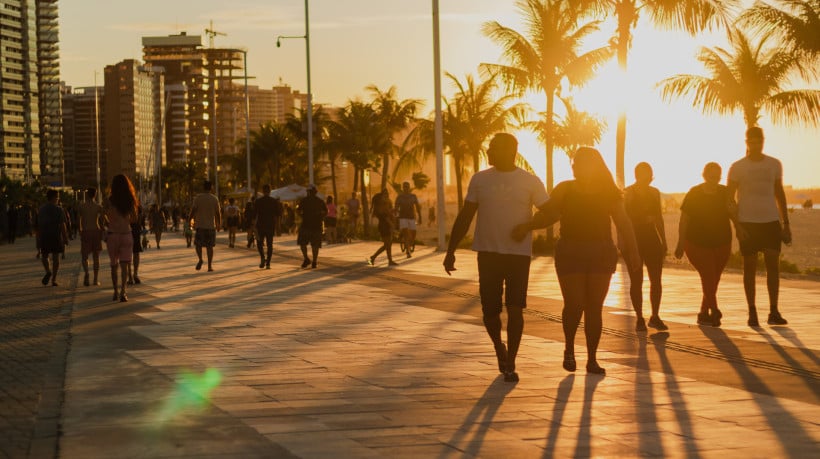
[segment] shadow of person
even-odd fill
[[[603,379],[600,375],[588,374],[585,378],[584,395],[582,409],[575,450],[573,457],[590,457],[592,452],[591,447],[592,410],[594,394],[597,386]]]
[[[562,420],[566,409],[566,405],[569,400],[570,395],[572,391],[575,378],[575,374],[569,374],[559,383],[553,407],[553,414],[550,425],[550,429],[547,435],[547,440],[543,458],[554,458],[555,451]]]
[[[754,372],[744,359],[742,352],[726,333],[721,328],[711,328],[707,329],[702,327],[703,333],[727,359],[732,368],[740,378],[745,389],[749,392],[772,431],[776,434],[785,453],[790,457],[804,457],[807,447],[812,447],[816,449],[816,442],[797,418],[784,407],[763,379]]]
[[[668,332],[658,332],[649,336],[654,346],[660,361],[661,367],[664,377],[665,385],[669,400],[679,426],[681,435],[681,440],[684,444],[685,453],[685,457],[692,458],[701,458],[696,441],[692,419],[685,399],[682,395],[681,389],[675,376],[675,372],[670,360],[666,352],[666,343],[670,335]],[[657,447],[661,450],[657,452],[662,456],[666,455],[662,449],[662,446],[659,440]],[[654,386],[648,386],[650,390]],[[641,453],[646,453],[643,449]]]
[[[781,327],[771,327],[775,331],[781,336],[789,341],[812,361],[815,366],[820,366],[820,358],[815,354],[813,350],[808,348],[799,338],[793,329]],[[767,341],[769,338],[767,335]]]
[[[503,375],[498,375],[492,383],[485,391],[465,418],[461,425],[445,443],[444,447],[438,457],[443,458],[451,457],[454,447],[468,455],[478,456],[485,436],[491,426],[491,422],[506,397],[516,385],[504,381]],[[472,433],[472,438],[466,437]],[[472,426],[476,430],[471,430]]]

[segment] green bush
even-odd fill
[[[799,274],[801,271],[797,265],[789,261],[781,254],[779,262],[779,268],[780,272],[785,273]],[[742,270],[743,268],[743,257],[739,250],[731,254],[727,264],[727,268]],[[765,264],[763,260],[763,253],[758,253],[756,269],[757,272],[761,272],[765,271]]]

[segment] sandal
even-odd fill
[[[576,366],[577,368],[576,362],[574,356],[574,352],[566,351],[565,349],[564,353],[563,368],[568,371],[572,372],[576,371]]]

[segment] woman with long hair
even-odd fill
[[[125,175],[120,174],[113,177],[111,184],[111,193],[107,200],[106,213],[108,220],[107,238],[106,242],[111,264],[111,274],[114,292],[113,301],[127,302],[126,283],[128,272],[128,264],[132,261],[133,241],[131,229],[131,224],[137,221],[139,204],[133,184]],[[120,270],[120,279],[118,291],[118,266]]]
[[[616,224],[622,253],[629,269],[635,270],[640,262],[632,226],[624,207],[622,192],[616,184],[600,153],[592,147],[580,147],[573,157],[572,169],[575,179],[562,182],[555,187],[547,203],[530,222],[519,226],[514,233],[546,226],[560,221],[560,235],[555,247],[555,267],[564,302],[562,317],[565,344],[563,367],[568,371],[575,371],[574,342],[578,327],[583,315],[588,357],[586,367],[588,373],[605,375],[605,370],[598,364],[596,354],[602,331],[602,308],[618,258],[618,251],[612,237],[611,221]]]

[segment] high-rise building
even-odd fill
[[[105,182],[110,183],[111,177],[121,173],[127,175],[142,189],[150,189],[154,178],[158,175],[159,169],[165,162],[165,140],[162,129],[163,115],[166,106],[163,69],[140,64],[137,60],[130,59],[105,67],[105,84],[104,115],[106,122],[106,165]]]
[[[277,123],[281,123],[285,122],[287,114],[298,115],[297,109],[305,109],[307,105],[307,95],[293,90],[289,86],[280,83],[280,86],[275,86],[270,89],[266,89],[255,86],[249,86],[250,112],[250,128],[253,130],[258,129],[260,125],[270,122]]]
[[[142,37],[143,57],[146,65],[165,68],[165,82],[171,102],[165,122],[167,127],[165,132],[169,161],[184,162],[188,160],[205,161],[208,155],[209,120],[208,113],[208,87],[206,63],[200,36],[183,33],[161,37]]]
[[[103,109],[104,87],[84,87],[78,88],[64,87],[62,104],[63,110],[63,145],[66,182],[76,187],[85,188],[91,186],[98,187],[97,176],[98,167],[101,174],[106,174],[105,125],[105,119]],[[101,183],[104,177],[100,177]]]
[[[62,155],[59,72],[58,25],[57,0],[4,0],[0,5],[0,107],[0,175],[18,180],[31,181],[44,175],[49,182],[62,182]]]

